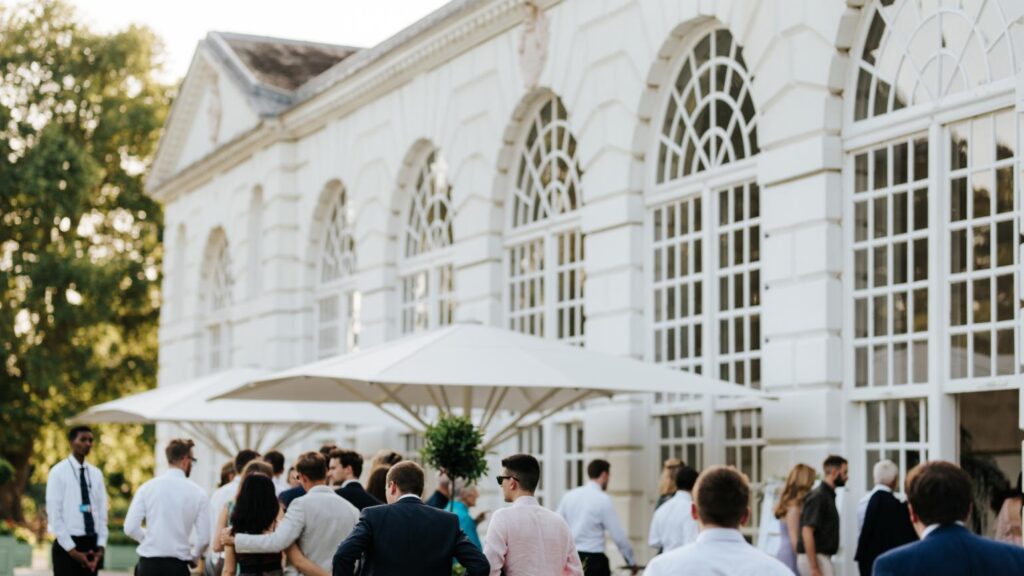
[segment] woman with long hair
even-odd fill
[[[386,479],[390,466],[382,465],[373,469],[369,475],[366,488],[367,492],[382,502],[386,502]]]
[[[230,517],[232,534],[264,534],[272,531],[280,514],[280,506],[277,500],[275,487],[270,477],[260,473],[255,473],[244,477],[234,503]],[[225,548],[224,565],[221,576],[250,575],[274,576],[282,574],[282,556],[281,552],[269,553],[235,553],[233,547],[229,546]]]
[[[800,517],[804,498],[811,489],[815,481],[816,473],[814,469],[807,465],[801,463],[794,466],[789,473],[774,510],[775,517],[779,520],[781,541],[776,557],[788,567],[793,573],[797,575],[797,547]]]
[[[253,475],[262,475],[272,479],[273,475],[273,470],[270,464],[258,459],[253,460],[246,464],[241,473],[241,481],[237,492],[234,499],[228,501],[220,511],[218,515],[218,520],[216,530],[213,535],[213,543],[212,548],[214,552],[223,552],[224,549],[219,536],[227,526],[235,502],[241,492],[241,486],[247,478]]]
[[[675,476],[677,471],[683,464],[681,460],[677,458],[669,458],[664,461],[659,482],[659,495],[656,506],[656,509],[675,495],[676,491]]]

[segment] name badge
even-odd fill
[[[80,507],[80,512],[83,513],[91,513],[91,505],[87,504],[81,504]]]

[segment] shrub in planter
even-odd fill
[[[476,427],[468,417],[463,416],[443,415],[432,425],[428,426],[424,439],[424,446],[421,452],[424,462],[433,467],[444,472],[453,482],[458,478],[464,479],[467,483],[473,483],[484,475],[487,470],[484,451],[482,447],[484,433]]]

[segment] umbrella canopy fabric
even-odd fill
[[[498,411],[509,411],[519,415],[510,425],[493,437],[489,445],[499,442],[524,418],[532,414],[544,417],[584,399],[627,393],[663,393],[756,398],[766,398],[760,391],[692,373],[678,371],[624,357],[610,355],[504,329],[469,323],[460,323],[279,372],[241,385],[221,398],[263,400],[298,399],[314,401],[360,401],[401,406],[408,415],[425,425],[419,414],[419,407],[435,407],[450,414],[459,408],[465,415],[477,411],[484,430]]]
[[[392,418],[379,409],[362,402],[321,402],[299,401],[261,402],[215,398],[245,383],[269,375],[268,371],[250,368],[235,368],[190,381],[161,387],[94,406],[70,420],[76,423],[174,423],[204,440],[224,455],[233,456],[240,448],[258,448],[267,443],[266,449],[274,449],[308,433],[338,425],[384,425],[392,423]]]

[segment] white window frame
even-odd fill
[[[896,492],[902,492],[906,475],[909,471],[907,452],[916,451],[920,453],[919,463],[927,461],[931,452],[929,428],[930,422],[928,399],[924,397],[917,398],[881,399],[859,403],[859,413],[861,448],[859,457],[863,458],[862,473],[865,480],[864,487],[868,491],[874,486],[872,461],[868,456],[869,452],[877,451],[880,459],[889,457],[892,452],[897,453],[894,461],[899,469]],[[907,440],[906,429],[906,405],[913,403],[919,406],[919,420],[918,441]],[[898,410],[897,421],[898,431],[896,440],[888,440],[886,415],[889,405],[894,403]],[[874,441],[869,440],[870,435],[869,424],[869,412],[873,403],[879,406],[879,422],[878,439]]]
[[[349,270],[340,269],[338,277],[324,280],[324,268],[328,243],[328,237],[332,232],[332,211],[337,207],[346,211],[348,215],[341,216],[349,221],[338,233],[354,235],[354,218],[347,191],[341,182],[334,181],[327,186],[337,186],[330,193],[325,212],[328,219],[321,233],[316,265],[316,287],[314,293],[314,355],[318,359],[357,350],[359,343],[361,300],[361,294],[357,287],[358,264],[355,245],[350,255],[337,254],[341,266],[345,257],[351,260],[348,264]],[[329,299],[334,299],[333,306],[337,306],[337,314],[329,320],[322,319],[322,308]],[[321,331],[327,329],[335,329],[334,337],[337,344],[333,346],[326,344]]]
[[[748,479],[751,485],[751,516],[747,523],[741,527],[741,532],[752,541],[756,540],[760,526],[760,505],[764,495],[765,480],[763,472],[763,452],[767,444],[764,433],[764,416],[761,408],[738,408],[719,412],[719,434],[722,450],[722,462],[742,471],[741,454],[744,449],[750,449],[752,469]],[[742,417],[745,413],[751,416],[751,437],[742,437],[742,423],[739,419],[731,425],[735,434],[733,438],[728,438],[728,430],[730,426],[730,420],[733,416]],[[735,454],[731,461],[730,452]]]
[[[213,238],[213,245],[208,245],[205,254],[203,285],[200,290],[203,300],[200,337],[198,341],[198,349],[197,375],[211,374],[232,367],[232,308],[234,304],[234,279],[232,273],[232,262],[229,243],[226,236],[220,235]]]

